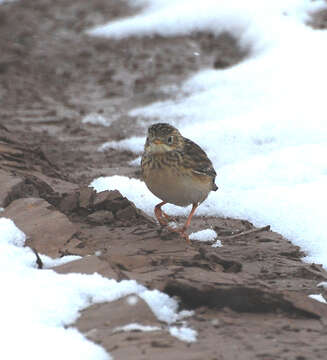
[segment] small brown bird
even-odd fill
[[[191,221],[193,215],[196,209],[207,197],[210,191],[216,191],[218,188],[215,183],[216,173],[211,162],[204,151],[194,142],[182,136],[178,129],[167,123],[157,123],[149,127],[141,163],[143,178],[147,186],[152,193],[162,200],[155,208],[154,212],[157,219],[162,226],[167,226],[171,218],[162,211],[161,207],[167,203],[185,207],[192,204],[193,206],[185,224],[182,228],[178,229],[167,227],[172,231],[177,232],[190,243],[189,237],[185,232]]]

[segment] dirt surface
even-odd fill
[[[136,154],[110,149],[103,152],[96,151],[105,141],[123,139],[132,135],[144,134],[148,120],[138,121],[128,115],[130,109],[169,97],[178,96],[180,82],[201,68],[224,68],[242,61],[251,49],[241,51],[236,40],[226,33],[217,38],[209,34],[197,33],[181,37],[128,38],[121,41],[88,37],[84,32],[89,27],[135,13],[139,9],[131,8],[125,1],[107,0],[25,0],[0,5],[0,46],[2,50],[0,62],[0,207],[6,208],[0,214],[11,218],[28,236],[27,245],[50,256],[81,255],[81,259],[55,268],[59,272],[98,273],[117,280],[134,279],[152,289],[158,289],[179,299],[180,309],[194,310],[194,314],[183,321],[199,333],[196,343],[186,343],[171,335],[166,324],[159,322],[143,300],[135,297],[92,306],[83,312],[75,325],[92,340],[100,344],[117,359],[265,359],[326,359],[327,306],[309,298],[308,294],[327,293],[317,284],[327,280],[327,274],[319,264],[305,264],[300,259],[305,255],[287,240],[267,227],[258,231],[247,221],[225,218],[194,217],[190,232],[213,226],[224,246],[213,249],[210,244],[193,243],[190,247],[181,239],[168,233],[117,191],[96,193],[86,186],[97,176],[118,174],[139,177],[139,169],[128,164]],[[112,125],[105,127],[82,123],[85,116],[95,113],[110,119]],[[124,331],[119,327],[133,322],[159,327],[156,332]],[[313,24],[316,28],[326,27],[326,12],[314,17]],[[163,87],[172,89],[169,93]]]

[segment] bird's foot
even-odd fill
[[[187,241],[188,244],[190,244],[190,240],[189,237],[186,232],[185,232],[188,226],[192,216],[196,208],[196,206],[194,203],[192,210],[186,223],[183,227],[179,228],[175,227],[174,224],[170,224],[170,222],[175,222],[176,224],[177,220],[176,219],[166,214],[161,208],[165,203],[166,202],[162,202],[155,206],[154,212],[157,219],[160,225],[170,231],[170,232],[177,233],[183,238]]]
[[[183,231],[181,233],[180,231],[180,236],[184,239],[186,240],[187,244],[191,244],[189,237],[189,235]]]
[[[164,227],[168,226],[168,221],[167,221],[163,218],[157,218],[158,221],[161,226]]]
[[[185,231],[186,230],[185,226],[181,227],[182,228],[177,228],[169,226],[167,226],[167,229],[172,232],[177,233],[179,234],[181,238],[185,239],[188,244],[190,244],[191,243],[188,235]]]
[[[176,218],[170,216],[163,211],[162,211],[160,207],[156,207],[155,210],[155,215],[158,221],[161,226],[169,226],[167,225],[171,222],[173,222],[177,223],[177,222]]]
[[[168,224],[169,222],[173,222],[177,223],[179,221],[174,217],[170,216],[164,212],[162,210],[162,213],[163,217],[167,220]]]
[[[158,204],[155,208],[154,213],[155,211],[155,215],[158,221],[161,226],[166,226],[168,225],[168,221],[162,216],[164,216],[164,212],[161,209],[161,204]]]

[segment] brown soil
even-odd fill
[[[194,243],[189,247],[183,240],[160,229],[157,224],[117,191],[96,194],[86,186],[97,176],[119,174],[139,177],[139,170],[128,165],[136,154],[110,149],[104,152],[96,151],[102,143],[144,133],[147,123],[141,124],[128,115],[129,109],[168,97],[160,88],[164,85],[174,85],[177,93],[178,86],[187,76],[204,67],[229,67],[241,61],[247,54],[238,47],[237,40],[226,34],[217,38],[205,33],[169,38],[158,37],[117,40],[91,38],[82,33],[88,27],[137,12],[124,1],[108,0],[25,0],[0,5],[0,95],[1,99],[0,120],[0,206],[5,208],[3,215],[12,218],[28,236],[28,244],[38,252],[56,256],[71,254],[83,255],[82,259],[57,267],[58,272],[98,273],[117,280],[134,279],[150,288],[155,288],[179,299],[181,309],[194,309],[194,315],[187,319],[188,325],[198,332],[198,341],[189,345],[171,336],[163,324],[159,322],[141,299],[133,307],[124,299],[111,303],[98,304],[84,310],[75,325],[93,341],[98,342],[117,359],[288,359],[325,359],[327,355],[326,333],[327,306],[306,297],[310,294],[325,292],[316,284],[327,279],[327,274],[320,265],[302,263],[303,253],[280,235],[268,229],[242,234],[255,228],[249,222],[227,218],[195,217],[190,230],[195,231],[212,226],[222,239],[223,248],[212,248],[210,244]],[[159,326],[162,330],[153,332],[120,332],[113,329],[131,322]],[[114,120],[108,128],[81,123],[83,115],[96,112]],[[322,27],[326,17],[323,12],[317,19],[316,27]]]

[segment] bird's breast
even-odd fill
[[[184,168],[178,161],[167,161],[167,159],[160,159],[160,161],[155,161],[155,159],[148,159],[148,161],[142,161],[142,167],[144,180],[147,186],[152,193],[165,202],[174,204],[180,206],[188,206],[189,204],[200,203],[205,200],[212,188],[212,179],[209,177],[195,174],[189,169]]]

